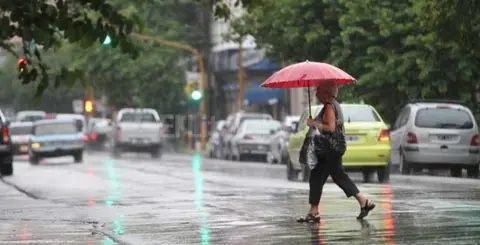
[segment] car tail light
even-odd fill
[[[8,127],[3,127],[2,130],[2,139],[3,143],[9,143],[10,141],[10,135]]]
[[[480,146],[480,134],[477,134],[472,137],[470,145],[473,146]]]
[[[380,132],[378,139],[379,142],[386,142],[390,140],[390,131],[387,129],[382,129]]]
[[[417,144],[418,142],[416,134],[412,133],[413,132],[408,132],[407,137],[407,143],[412,144]]]
[[[243,138],[243,139],[248,140],[255,139],[250,135],[245,135]]]
[[[95,132],[93,132],[89,134],[89,140],[92,141],[96,141],[98,137],[98,134]]]
[[[86,143],[89,141],[89,137],[87,135],[83,134],[82,136],[82,140],[85,144]]]

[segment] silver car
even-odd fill
[[[256,120],[254,119],[263,120],[273,120],[272,116],[268,114],[260,113],[248,113],[241,111],[243,112],[238,112],[231,115],[227,118],[226,125],[226,132],[222,134],[222,154],[225,158],[230,159],[234,157],[232,154],[232,141],[235,135],[237,135],[239,127],[244,121],[249,120]]]
[[[10,131],[11,139],[13,147],[14,154],[18,155],[23,154],[27,154],[28,152],[30,137],[31,136],[33,127],[33,123],[28,121],[26,122],[14,122],[10,124]]]
[[[478,126],[471,111],[466,107],[456,103],[438,102],[419,102],[417,103],[409,103],[402,109],[391,130],[391,161],[393,165],[398,164],[400,169],[403,174],[409,174],[412,169],[420,170],[423,168],[449,168],[452,176],[461,176],[462,168],[466,168],[469,177],[478,177],[479,173],[480,153],[480,139]]]
[[[78,124],[74,120],[58,119],[52,120],[40,120],[35,122],[33,127],[32,134],[30,138],[29,155],[29,162],[34,165],[38,164],[41,158],[65,156],[72,155],[74,158],[75,163],[80,163],[83,159],[83,155],[85,136],[83,133],[79,132]]]
[[[216,122],[210,134],[210,137],[208,143],[208,148],[209,156],[212,158],[221,158],[221,133],[223,129],[225,124],[225,120],[221,120]]]
[[[281,127],[281,122],[274,120],[264,120],[253,119],[249,120],[245,120],[240,126],[237,132],[231,141],[232,153],[233,160],[237,160],[242,161],[245,157],[255,155],[264,157],[265,161],[270,148],[270,139],[275,132]]]

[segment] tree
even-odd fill
[[[108,97],[109,103],[117,108],[127,106],[142,106],[158,108],[161,113],[177,113],[185,111],[186,97],[183,93],[185,79],[183,74],[185,59],[189,54],[163,46],[159,46],[133,39],[128,40],[133,44],[138,58],[131,60],[131,54],[124,52],[113,44],[109,46],[103,46],[100,42],[84,46],[79,42],[73,43],[59,40],[56,45],[49,49],[40,50],[42,54],[42,61],[49,66],[49,75],[60,74],[66,74],[55,79],[49,79],[49,84],[54,84],[57,89],[63,91],[69,88],[79,93],[79,98],[83,96],[82,86],[88,85],[94,87],[97,95],[104,94]],[[199,21],[203,5],[194,1],[176,1],[150,0],[135,4],[125,0],[109,1],[110,6],[124,16],[134,16],[136,22],[141,23],[143,32],[153,36],[159,36],[168,40],[177,40],[197,47],[201,47],[208,44],[208,39],[204,36],[209,34],[199,27],[206,24]],[[31,105],[32,99],[29,92],[28,96],[20,98],[22,104]],[[13,74],[11,71],[14,66],[11,62],[3,70],[5,74]],[[15,78],[12,76],[0,78],[4,82],[11,83]],[[25,88],[32,89],[28,84]],[[97,41],[104,41],[100,37]],[[50,89],[45,90],[46,94]],[[42,98],[46,99],[43,94]]]
[[[393,1],[372,0],[358,1],[345,0],[299,1],[282,0],[278,1],[263,0],[260,4],[249,4],[249,13],[244,17],[242,33],[246,31],[253,35],[261,45],[282,61],[292,62],[308,59],[333,63],[350,73],[359,80],[358,85],[353,88],[350,99],[361,99],[368,103],[375,105],[388,121],[392,121],[403,104],[412,99],[427,98],[445,98],[461,100],[472,107],[477,106],[474,96],[479,87],[475,83],[479,78],[478,69],[479,63],[478,54],[480,19],[474,10],[467,10],[467,18],[458,16],[468,5],[474,9],[480,6],[472,1],[415,1],[411,0]],[[459,31],[449,32],[453,27]]]
[[[17,56],[25,56],[28,61],[28,67],[18,74],[23,83],[37,82],[37,94],[41,94],[48,86],[51,81],[49,77],[49,68],[43,60],[41,53],[57,47],[63,39],[73,43],[78,43],[84,47],[90,46],[98,41],[102,42],[108,34],[112,39],[114,46],[119,46],[122,52],[136,56],[136,51],[130,39],[129,34],[139,24],[134,16],[127,17],[119,13],[111,4],[98,0],[57,0],[53,1],[41,0],[27,0],[23,1],[0,1],[0,40],[0,46]],[[63,69],[59,76],[59,82],[69,79],[75,79],[80,72]],[[20,53],[14,48],[15,38],[20,38],[22,48]]]

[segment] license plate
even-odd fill
[[[27,152],[28,151],[28,147],[23,145],[23,146],[20,147],[20,151],[23,152]]]
[[[452,141],[456,139],[456,136],[452,135],[437,135],[437,139],[439,140],[446,141]]]
[[[139,144],[146,144],[149,142],[147,141],[149,140],[140,138],[136,138],[132,140],[132,143]]]
[[[346,135],[345,138],[346,141],[349,142],[355,142],[359,140],[359,136],[355,135]]]

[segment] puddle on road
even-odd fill
[[[210,242],[210,228],[208,222],[208,215],[204,207],[203,197],[204,193],[204,179],[202,173],[202,157],[200,153],[195,153],[192,158],[192,169],[194,176],[194,180],[195,188],[194,197],[195,207],[199,216],[199,221],[200,228],[199,232],[200,236],[200,245],[208,245]]]
[[[115,167],[116,162],[112,159],[108,159],[104,161],[104,166],[107,174],[108,186],[108,193],[105,199],[104,203],[108,208],[115,209],[116,214],[109,226],[111,230],[111,234],[115,236],[120,236],[125,233],[124,222],[125,215],[116,207],[119,203],[122,197],[123,190],[123,186],[120,180]],[[102,244],[107,245],[115,244],[115,242],[111,237],[105,236]]]

